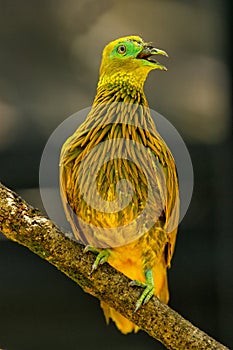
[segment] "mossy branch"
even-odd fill
[[[164,344],[167,349],[187,350],[192,349],[200,350],[205,349],[215,349],[222,350],[228,348],[218,342],[190,323],[169,307],[160,302],[158,298],[154,297],[144,306],[143,306],[135,313],[134,311],[136,302],[140,295],[141,291],[140,287],[129,287],[129,279],[106,263],[90,275],[91,267],[96,257],[90,252],[84,254],[82,245],[70,239],[55,226],[55,224],[45,217],[36,209],[27,204],[21,197],[1,184],[0,185],[0,230],[6,237],[27,247],[32,251],[55,266],[82,287],[84,291],[102,300],[139,326],[140,328],[159,341]]]

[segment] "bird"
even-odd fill
[[[84,121],[65,142],[61,149],[60,160],[60,193],[65,213],[76,239],[85,245],[85,251],[92,251],[97,255],[91,271],[97,269],[99,265],[107,262],[130,279],[130,288],[136,285],[142,287],[142,292],[135,306],[135,312],[155,295],[164,303],[168,304],[169,296],[167,270],[170,266],[175,247],[179,217],[179,189],[176,165],[172,153],[159,133],[151,114],[147,99],[144,92],[144,84],[149,73],[153,70],[167,70],[165,66],[154,59],[157,55],[168,56],[165,51],[154,47],[151,42],[144,42],[140,36],[130,35],[111,41],[103,50],[96,93],[92,106]],[[107,323],[112,319],[123,334],[139,331],[139,327],[102,301],[101,304]],[[144,214],[149,201],[149,210]]]

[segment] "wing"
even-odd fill
[[[166,179],[165,193],[162,195],[166,197],[164,209],[164,217],[160,219],[164,221],[164,228],[166,235],[167,242],[164,248],[164,255],[166,264],[169,268],[171,261],[174,252],[178,227],[179,220],[180,202],[179,198],[178,179],[177,172],[174,159],[170,151],[165,142],[157,132],[150,140],[149,144],[154,153],[157,154],[159,160],[162,166]],[[160,191],[164,191],[163,187]]]

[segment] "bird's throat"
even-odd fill
[[[94,104],[102,103],[115,102],[136,103],[141,105],[148,106],[148,104],[143,90],[144,84],[146,77],[138,75],[131,73],[126,73],[117,73],[109,75],[106,74],[101,76],[98,83],[97,92],[95,99]]]

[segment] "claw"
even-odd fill
[[[95,254],[99,254],[100,250],[99,250],[96,248],[90,245],[86,245],[83,251],[85,253],[89,252],[89,251],[94,253]]]
[[[132,281],[128,284],[131,286],[139,286],[143,288],[145,288],[139,299],[137,300],[136,305],[134,312],[136,312],[140,307],[148,302],[154,294],[155,290],[153,276],[153,274],[151,270],[147,270],[145,274],[146,278],[146,282],[145,283],[135,280]]]
[[[92,266],[92,271],[90,272],[92,272],[97,269],[98,266],[103,264],[108,261],[109,256],[110,254],[109,250],[105,249],[107,250],[103,249],[105,250],[101,250],[98,254],[95,261]]]
[[[147,284],[143,282],[141,282],[137,280],[133,280],[129,282],[129,286],[138,286],[144,288],[148,287],[147,286]]]
[[[95,261],[92,266],[91,273],[97,269],[99,265],[101,265],[108,261],[109,255],[110,255],[110,251],[106,249],[100,250],[96,248],[89,245],[87,245],[84,249],[84,253],[88,252],[89,251],[95,253],[93,254],[97,254]]]

